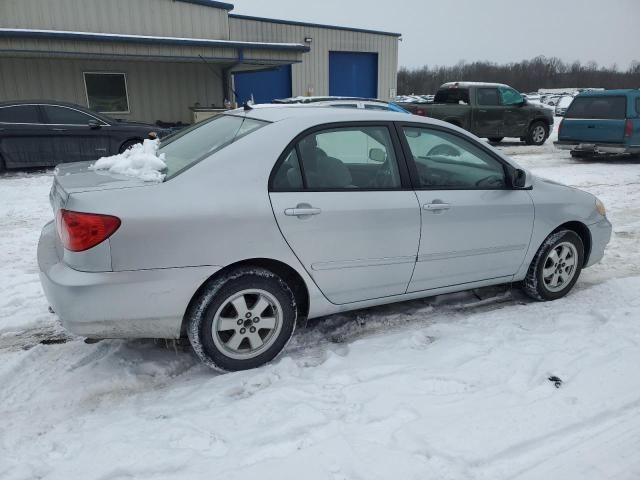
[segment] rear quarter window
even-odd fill
[[[575,97],[564,118],[591,119],[626,119],[626,111],[627,99],[623,96],[596,96],[590,97]]]

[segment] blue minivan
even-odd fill
[[[559,126],[558,141],[553,144],[562,149],[570,150],[572,156],[579,157],[605,155],[640,154],[640,90],[627,89],[615,90],[589,91],[580,94],[574,99]]]

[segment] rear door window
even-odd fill
[[[500,106],[500,97],[499,92],[497,88],[477,88],[477,101],[478,105],[487,106]]]
[[[15,105],[17,106],[0,107],[0,123],[7,124],[36,124],[40,123],[39,111],[37,105]]]
[[[43,105],[42,108],[45,115],[45,120],[47,124],[68,125],[79,125],[86,126],[92,120],[96,120],[94,117],[74,109],[65,107],[48,105]]]
[[[591,119],[619,119],[621,120],[626,118],[626,97],[622,96],[587,96],[583,97],[575,97],[564,118]]]
[[[312,133],[301,139],[276,170],[272,182],[272,191],[296,191],[304,189],[319,191],[347,190],[351,191],[364,190],[388,190],[401,188],[401,181],[395,151],[388,128],[383,126],[364,126],[335,128]]]

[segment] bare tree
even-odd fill
[[[640,88],[640,61],[633,61],[627,71],[619,71],[616,64],[609,67],[599,67],[597,63],[592,61],[582,65],[579,61],[567,63],[555,57],[549,58],[541,56],[532,59],[502,65],[486,61],[469,63],[462,61],[453,66],[427,66],[414,69],[401,68],[398,73],[398,92],[402,94],[421,93],[421,94],[434,93],[441,84],[451,81],[475,81],[496,82],[508,84],[523,92],[536,91],[540,88],[586,87],[615,88]]]

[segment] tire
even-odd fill
[[[505,138],[503,137],[491,137],[489,138],[488,138],[490,142],[495,143],[499,143]]]
[[[542,244],[532,261],[523,284],[524,292],[533,299],[540,301],[549,301],[563,297],[573,288],[580,275],[584,260],[584,246],[580,237],[573,230],[561,230],[551,234]],[[569,266],[570,261],[574,264]]]
[[[255,368],[274,360],[286,346],[293,334],[297,320],[297,307],[294,294],[291,289],[283,279],[266,269],[245,267],[226,274],[208,284],[192,303],[186,316],[188,337],[196,354],[206,364],[217,371],[237,371]],[[259,304],[262,311],[252,311]],[[268,325],[273,328],[259,328],[263,325]]]
[[[119,153],[122,153],[134,146],[134,145],[142,143],[142,140],[138,139],[132,139],[126,141],[120,146]]]
[[[549,126],[544,122],[540,121],[536,121],[531,124],[528,131],[527,135],[525,138],[525,143],[529,145],[543,145],[546,141],[549,136]]]

